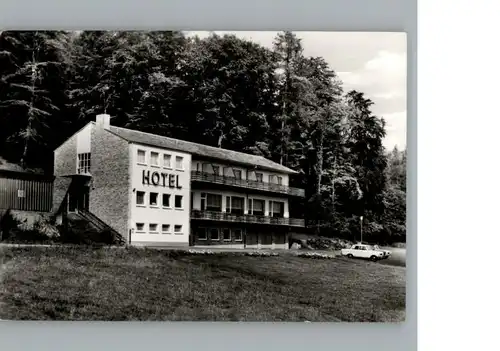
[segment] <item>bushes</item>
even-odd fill
[[[120,244],[120,239],[112,230],[89,230],[89,228],[81,228],[58,226],[54,225],[55,219],[43,216],[36,221],[31,228],[27,226],[25,222],[22,222],[15,218],[9,209],[0,217],[0,240],[10,243],[28,244],[33,243],[43,244],[58,243],[65,244],[106,245],[115,245]]]
[[[72,228],[70,227],[66,229],[62,227],[59,227],[59,231],[61,232],[61,237],[56,241],[65,244],[102,245],[117,245],[121,244],[120,239],[112,230],[106,229],[101,231],[95,230],[83,230],[80,228]]]
[[[315,259],[331,259],[335,258],[335,255],[319,253],[315,252],[301,252],[296,254],[297,257]]]
[[[38,221],[30,228],[26,223],[26,221],[21,221],[15,218],[11,211],[12,210],[7,210],[2,216],[0,220],[0,239],[5,242],[16,243],[43,243],[50,242],[50,238],[48,234],[48,229],[44,227],[44,225]],[[43,227],[45,231],[40,231]]]
[[[341,249],[350,247],[352,245],[349,241],[341,239],[319,238],[311,238],[307,240],[307,245],[313,249],[318,250],[339,250]]]
[[[10,238],[12,234],[12,231],[17,229],[19,227],[20,223],[12,214],[11,210],[9,209],[1,216],[0,221],[0,240],[6,240]]]

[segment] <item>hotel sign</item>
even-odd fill
[[[143,170],[142,177],[142,183],[146,185],[152,185],[173,188],[181,189],[183,187],[179,183],[179,175],[171,174],[160,172],[152,172]]]

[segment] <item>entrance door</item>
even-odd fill
[[[83,186],[81,187],[76,187],[72,189],[68,194],[68,212],[78,212],[79,209],[84,210],[89,210],[89,186]]]

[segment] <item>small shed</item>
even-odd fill
[[[0,210],[5,210],[9,209],[19,211],[50,212],[52,207],[53,181],[54,177],[36,173],[14,171],[0,168]]]

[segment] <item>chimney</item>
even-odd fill
[[[96,118],[96,125],[98,128],[110,130],[110,115],[106,114],[98,114]]]

